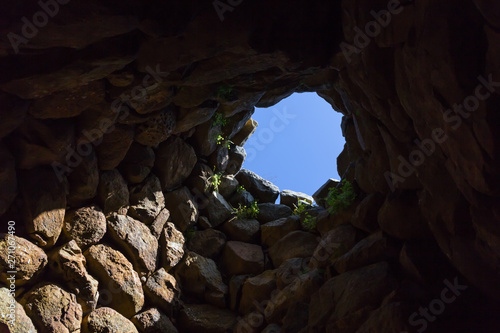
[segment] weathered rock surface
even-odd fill
[[[155,165],[155,169],[160,180],[163,190],[170,190],[175,188],[181,184],[189,176],[197,161],[196,155],[192,147],[186,143],[179,137],[173,137],[162,143],[160,145],[156,153]]]
[[[53,246],[59,237],[63,227],[66,204],[66,182],[65,178],[58,178],[51,168],[38,168],[25,171],[20,175],[20,186],[24,201],[24,218],[26,229],[36,244],[43,248],[49,248]]]
[[[0,326],[2,329],[8,329],[4,332],[17,333],[36,333],[37,331],[30,317],[26,313],[22,305],[17,302],[12,294],[11,294],[9,289],[2,287],[0,290],[0,312],[2,315],[0,316]]]
[[[302,231],[294,231],[289,233],[284,237],[275,243],[269,250],[269,255],[275,267],[279,267],[285,260],[298,257],[302,258],[311,257],[315,250],[319,242],[316,235]]]
[[[26,239],[8,234],[0,234],[0,266],[1,270],[0,275],[0,281],[5,284],[11,286],[11,281],[7,279],[13,275],[7,272],[10,271],[15,271],[15,286],[22,286],[30,282],[34,282],[39,274],[40,274],[47,264],[48,260],[47,256],[43,250]]]
[[[244,186],[246,190],[250,192],[255,198],[259,200],[259,203],[274,203],[279,195],[279,188],[251,171],[244,169],[240,170],[236,176],[236,178],[242,186]]]
[[[161,256],[161,264],[164,269],[168,271],[175,266],[180,262],[184,255],[184,250],[185,238],[183,234],[177,229],[173,223],[167,222],[160,236],[159,245]]]
[[[232,208],[231,206],[220,193],[214,191],[208,194],[208,205],[206,209],[208,217],[212,226],[216,227],[225,222],[229,219],[232,214]]]
[[[66,283],[70,287],[72,292],[77,296],[78,301],[82,307],[83,313],[85,314],[95,310],[99,296],[98,289],[98,282],[87,272],[86,265],[86,260],[76,242],[73,240],[59,248],[55,249],[49,254],[50,258],[50,267],[53,273],[59,274],[59,275]]]
[[[155,175],[151,175],[145,179],[143,183],[130,187],[129,191],[130,197],[130,207],[128,212],[131,216],[140,221],[147,224],[151,224],[163,208],[165,208],[165,199],[161,189],[161,185],[159,180]]]
[[[291,216],[289,217],[280,219],[266,223],[261,226],[261,236],[262,244],[266,246],[266,247],[270,247],[289,233],[300,229],[300,216]]]
[[[264,256],[261,246],[235,241],[228,241],[223,252],[223,260],[226,271],[229,275],[258,274],[262,273],[264,269]]]
[[[152,148],[141,145],[137,143],[133,143],[130,147],[124,159],[120,165],[119,169],[125,179],[130,183],[141,183],[150,173],[154,165],[155,158],[155,154]]]
[[[221,230],[227,235],[229,239],[233,241],[237,241],[249,243],[255,243],[258,241],[260,234],[260,224],[258,220],[252,219],[241,219],[234,217],[226,222],[222,225]]]
[[[121,174],[116,169],[111,171],[105,171],[101,173],[99,183],[97,197],[103,210],[106,215],[112,212],[118,212],[123,213],[129,204],[129,193],[127,185]]]
[[[314,201],[313,197],[303,193],[289,190],[282,190],[280,193],[280,204],[285,205],[289,207],[293,210],[296,206],[298,206],[299,201],[303,201],[312,205]]]
[[[111,236],[129,256],[134,262],[139,271],[151,272],[155,270],[157,264],[158,242],[156,238],[151,233],[150,229],[144,224],[128,216],[113,214],[108,219],[108,229]]]
[[[194,234],[187,244],[187,246],[190,250],[203,256],[209,258],[214,259],[220,255],[223,249],[227,239],[226,235],[223,232],[210,228],[203,230],[199,231],[195,231]]]
[[[201,332],[214,333],[231,332],[236,322],[236,315],[230,311],[205,304],[199,305],[191,304],[193,305],[187,305],[181,310],[179,318],[179,325],[184,332]]]
[[[212,259],[205,258],[193,252],[188,252],[182,262],[176,268],[175,275],[180,284],[181,284],[182,290],[216,306],[223,308],[225,307],[225,298],[228,292],[228,287],[223,283],[221,274],[218,269],[215,263]]]
[[[239,312],[243,314],[247,314],[256,308],[255,303],[261,304],[261,302],[271,298],[271,294],[276,288],[276,272],[268,270],[254,277],[246,279],[243,285],[242,290],[242,294],[240,303],[239,308]]]
[[[186,231],[188,228],[195,225],[198,219],[199,215],[198,205],[195,199],[187,187],[183,187],[172,192],[165,193],[165,198],[166,206],[170,213],[170,218],[179,230],[182,232]]]
[[[113,309],[108,307],[102,307],[95,310],[86,317],[84,319],[82,325],[82,333],[102,332],[115,333],[138,333],[138,331],[132,322],[128,319]]]
[[[132,321],[137,328],[140,333],[177,333],[178,331],[167,316],[156,308],[152,308],[135,315],[132,319]]]
[[[265,223],[277,220],[281,218],[285,218],[292,215],[292,209],[285,205],[278,205],[270,203],[264,203],[258,204],[259,212],[257,218],[258,222]]]
[[[133,269],[132,264],[126,259],[124,255],[108,246],[100,244],[91,246],[84,254],[87,261],[89,272],[99,280],[99,286],[100,302],[110,306],[121,314],[128,318],[136,314],[141,309],[144,304],[144,296],[139,276]]]
[[[180,289],[176,280],[173,276],[166,272],[165,268],[161,268],[150,276],[144,286],[144,288],[146,295],[151,302],[168,314],[172,314],[174,310],[176,310],[179,304]]]
[[[67,212],[64,219],[64,231],[69,238],[74,240],[78,246],[85,249],[89,246],[97,243],[102,239],[106,232],[107,226],[106,218],[100,208],[94,205],[94,206],[83,207],[78,209]]]
[[[81,307],[77,302],[75,295],[66,291],[55,284],[45,284],[35,288],[26,294],[21,301],[24,306],[26,313],[32,320],[39,332],[47,331],[52,332],[79,332],[82,320],[82,311]]]

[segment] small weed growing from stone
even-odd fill
[[[223,173],[221,172],[219,172],[210,177],[209,178],[210,184],[208,185],[207,186],[205,190],[208,190],[210,187],[213,191],[218,192],[219,190],[219,186],[221,183],[221,179],[223,175]]]
[[[315,229],[317,224],[317,220],[316,217],[312,217],[308,211],[307,213],[307,209],[311,208],[312,206],[308,203],[304,201],[300,200],[297,205],[294,204],[295,209],[294,207],[293,215],[295,215],[303,217],[301,224],[304,229],[308,231],[311,231]]]
[[[257,203],[257,201],[255,201],[249,206],[242,206],[240,203],[238,208],[234,208],[232,213],[236,214],[236,215],[238,219],[256,219],[259,213],[259,209]]]
[[[188,242],[193,239],[193,238],[195,234],[196,229],[193,227],[189,227],[184,233],[184,237],[186,242]]]
[[[241,194],[242,193],[247,190],[245,188],[243,185],[241,185],[237,187],[237,193]]]
[[[218,87],[217,93],[217,97],[226,100],[231,100],[234,94],[234,93],[233,89],[234,85],[228,84],[222,84],[222,85]]]
[[[212,124],[215,128],[215,126],[220,126],[222,127],[226,126],[227,122],[227,120],[222,113],[218,112],[216,112],[213,117],[212,120]]]
[[[326,200],[328,207],[328,211],[332,214],[337,214],[346,209],[353,203],[356,197],[356,194],[353,187],[351,183],[344,179],[340,184],[340,186],[335,188],[330,188]]]

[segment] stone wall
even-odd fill
[[[9,323],[10,316],[0,317],[0,327],[15,332],[115,332],[402,332],[496,332],[500,326],[497,316],[500,305],[499,117],[500,97],[500,8],[493,0],[391,1],[187,1],[176,4],[141,1],[51,0],[38,2],[19,1],[6,5],[1,19],[0,54],[0,220],[3,226],[0,246],[1,314],[16,308],[16,326]],[[338,159],[338,173],[355,186],[356,200],[346,209],[333,215],[324,201],[332,180],[314,195],[318,205],[296,215],[291,212],[299,194],[281,191],[281,204],[275,204],[280,189],[241,167],[245,157],[244,144],[257,125],[251,118],[256,107],[270,107],[294,92],[316,92],[343,115],[342,129],[347,144]],[[236,218],[232,208],[250,206],[257,199],[258,215]],[[312,228],[304,221],[309,217],[317,223]],[[11,288],[17,303],[10,303]]]

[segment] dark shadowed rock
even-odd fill
[[[211,192],[208,196],[208,205],[206,209],[207,213],[209,219],[211,224],[216,227],[225,222],[232,214],[232,208],[229,204],[220,193],[216,192]]]
[[[63,228],[66,204],[66,179],[59,180],[51,168],[43,167],[24,171],[20,174],[21,192],[23,196],[25,225],[30,236],[37,244],[43,248],[49,248],[53,246],[57,240]]]
[[[193,235],[187,244],[189,250],[208,258],[215,259],[220,255],[223,249],[226,242],[226,236],[223,232],[210,228],[203,230],[199,231],[195,231]]]
[[[237,180],[232,176],[228,175],[223,175],[220,180],[220,184],[218,190],[221,195],[227,200],[235,193],[237,189],[239,184]]]
[[[131,186],[129,190],[130,196],[130,207],[128,213],[133,217],[147,224],[151,224],[160,212],[165,206],[165,200],[161,189],[161,185],[159,180],[155,175],[151,175],[145,179],[143,183],[137,185]]]
[[[331,178],[315,192],[312,197],[313,197],[315,201],[319,206],[326,207],[326,198],[328,194],[330,188],[335,187],[340,183],[339,181]]]
[[[323,236],[313,254],[309,265],[309,269],[324,268],[332,264],[340,257],[353,248],[356,243],[357,230],[349,224],[345,224],[337,227]]]
[[[7,148],[0,144],[0,215],[3,215],[9,207],[13,201],[17,193],[18,188],[16,187],[18,186],[16,174],[15,162],[14,158]]]
[[[304,201],[309,204],[313,204],[314,200],[313,197],[306,194],[305,193],[297,192],[289,190],[282,190],[280,193],[280,204],[285,205],[293,209],[298,205],[299,201]]]
[[[244,206],[248,206],[252,204],[255,200],[251,193],[245,190],[240,190],[233,194],[233,195],[229,200],[230,204],[234,207]]]
[[[196,155],[192,147],[186,143],[180,137],[173,137],[160,144],[156,153],[155,169],[162,185],[162,190],[170,190],[180,185],[191,173],[197,161]]]
[[[76,207],[92,199],[96,196],[99,182],[99,170],[97,164],[97,157],[93,149],[87,156],[81,156],[82,160],[76,167],[71,170],[67,175],[69,186],[68,204],[72,207]]]
[[[274,267],[279,267],[285,260],[298,257],[302,258],[311,257],[315,250],[319,242],[316,235],[308,232],[300,231],[293,231],[275,243],[269,250],[269,255],[273,263]]]
[[[261,302],[267,300],[271,298],[271,294],[276,288],[276,272],[274,271],[268,270],[254,277],[246,279],[243,285],[241,299],[239,307],[239,313],[246,314],[256,309],[256,304],[261,304]]]
[[[172,133],[176,126],[176,121],[175,110],[171,108],[166,108],[153,115],[148,117],[146,122],[138,125],[135,137],[135,141],[145,146],[154,147],[168,139],[168,138]]]
[[[222,225],[221,230],[227,235],[230,240],[243,242],[250,243],[256,243],[260,237],[260,224],[257,220],[253,219],[241,219],[234,217],[226,222]]]
[[[141,183],[150,173],[154,165],[155,157],[155,153],[151,147],[147,147],[137,143],[133,143],[130,147],[124,159],[120,165],[119,169],[125,179],[130,183]]]
[[[247,155],[245,150],[243,147],[236,145],[232,145],[230,150],[229,151],[229,158],[226,169],[226,173],[230,175],[234,175],[238,173],[240,170]]]
[[[133,141],[134,135],[134,128],[129,126],[120,125],[116,125],[116,128],[103,136],[101,144],[96,146],[96,153],[100,170],[113,170],[123,161]]]
[[[179,327],[186,332],[199,332],[216,333],[231,332],[236,322],[236,315],[232,312],[228,310],[215,307],[207,304],[199,305],[191,304],[193,305],[185,305],[181,311],[179,317]]]
[[[264,254],[260,246],[236,241],[228,241],[226,244],[223,254],[223,265],[230,276],[234,275],[253,274],[261,274],[264,270]]]
[[[135,315],[132,319],[132,321],[139,331],[141,333],[178,333],[178,331],[167,316],[156,308],[152,308]]]
[[[199,216],[198,205],[193,196],[187,187],[183,187],[172,192],[165,193],[165,200],[166,206],[170,213],[170,218],[177,228],[182,232],[186,231],[189,227],[195,225],[197,221]]]
[[[246,190],[250,192],[260,203],[268,203],[266,202],[274,203],[279,195],[279,188],[251,171],[245,169],[241,169],[236,176],[236,178],[240,184],[244,186]]]
[[[101,173],[99,182],[97,199],[99,200],[100,205],[103,209],[104,213],[107,215],[112,212],[117,212],[122,213],[126,212],[126,208],[129,204],[129,193],[127,185],[121,174],[116,170],[109,171],[105,171]]]
[[[289,233],[293,231],[300,230],[300,217],[295,215],[290,216],[266,223],[261,226],[261,236],[262,244],[267,247],[271,247],[273,245],[278,241]]]
[[[175,278],[164,269],[161,268],[150,276],[144,286],[146,296],[150,301],[161,309],[166,313],[171,315],[178,306],[179,305],[180,289]]]
[[[285,205],[269,203],[262,203],[258,204],[259,212],[257,218],[258,222],[264,223],[277,220],[283,218],[289,217],[292,213],[292,209]]]

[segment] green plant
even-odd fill
[[[242,192],[246,191],[245,187],[242,185],[241,185],[237,187],[237,193],[241,194]]]
[[[299,200],[297,205],[294,204],[295,209],[294,207],[293,215],[301,216],[303,219],[301,223],[302,227],[306,230],[311,231],[315,229],[317,224],[317,219],[316,217],[312,217],[310,213],[306,210],[312,207],[312,205],[304,201],[300,200]]]
[[[304,218],[301,223],[302,226],[305,230],[310,231],[316,229],[317,223],[317,219],[316,217],[312,217],[309,212],[305,212],[304,214]]]
[[[306,202],[302,200],[299,200],[297,204],[293,204],[294,208],[293,215],[300,215],[308,209],[312,206]]]
[[[218,112],[216,112],[213,116],[212,120],[212,124],[215,128],[215,126],[219,126],[223,127],[226,126],[227,122],[227,120],[222,113]]]
[[[234,85],[228,84],[223,84],[219,86],[217,92],[217,97],[226,100],[230,100],[233,95],[233,89]]]
[[[216,141],[217,145],[221,145],[229,149],[231,148],[231,144],[233,144],[233,142],[232,141],[225,138],[220,134],[219,134],[216,139]]]
[[[224,173],[220,172],[209,177],[208,180],[210,182],[205,189],[206,190],[208,190],[210,187],[213,191],[218,192],[219,190],[219,186],[221,183],[221,179]]]
[[[351,183],[344,179],[336,188],[333,187],[329,189],[329,192],[326,199],[326,202],[328,206],[328,211],[332,214],[337,214],[346,209],[355,201],[356,195],[354,188]]]
[[[249,219],[249,218],[253,219],[257,218],[257,217],[259,213],[259,209],[257,203],[257,201],[254,201],[251,205],[247,206],[242,206],[240,203],[238,207],[233,209],[233,213],[236,214],[237,218],[240,219]]]

